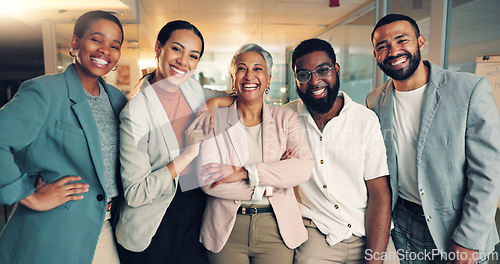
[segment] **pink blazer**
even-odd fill
[[[281,236],[287,247],[294,249],[307,240],[307,233],[302,221],[300,211],[294,194],[293,187],[310,179],[313,163],[313,159],[307,143],[302,134],[302,129],[295,111],[283,107],[264,104],[262,114],[262,129],[263,163],[256,164],[260,186],[270,186],[275,187],[274,196],[269,198],[270,202],[275,214]],[[201,188],[208,194],[207,204],[204,214],[199,241],[209,250],[216,253],[221,251],[227,241],[235,223],[237,211],[243,200],[250,200],[256,188],[251,186],[248,180],[235,183],[224,183],[211,190],[208,185]],[[242,166],[248,159],[248,146],[245,129],[239,120],[235,101],[229,108],[219,108],[214,119],[215,136],[205,141],[201,150],[199,161],[201,166],[212,162]],[[296,149],[296,155],[292,159],[280,160],[283,153],[292,146]]]

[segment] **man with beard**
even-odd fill
[[[366,105],[378,114],[386,146],[391,186],[394,229],[391,234],[397,249],[405,256],[430,256],[419,262],[442,262],[448,260],[454,263],[472,263],[484,261],[499,241],[494,219],[500,191],[500,142],[498,135],[500,128],[500,119],[488,80],[476,75],[445,70],[430,62],[422,60],[420,54],[425,45],[425,38],[420,34],[417,24],[412,18],[397,14],[391,14],[382,18],[376,25],[372,33],[374,55],[381,69],[392,79],[370,93],[366,99]]]
[[[388,244],[390,228],[390,194],[387,177],[388,173],[385,147],[376,115],[364,106],[354,102],[343,92],[339,92],[339,68],[333,48],[328,42],[318,39],[310,39],[304,41],[297,46],[292,55],[292,67],[295,73],[298,94],[301,98],[286,105],[297,112],[315,160],[311,179],[296,188],[296,196],[300,206],[303,220],[308,232],[309,239],[296,250],[294,263],[362,263],[366,261],[370,263],[381,263]]]

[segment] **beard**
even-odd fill
[[[337,97],[340,85],[340,81],[338,73],[336,71],[336,83],[331,86],[326,86],[327,92],[327,96],[319,99],[314,98],[310,93],[306,92],[304,93],[297,88],[297,92],[299,96],[309,110],[319,114],[325,114],[331,110]]]
[[[419,65],[421,58],[420,47],[418,47],[417,52],[413,55],[408,52],[405,52],[396,56],[387,57],[382,63],[377,62],[381,70],[387,75],[395,80],[401,81],[406,80],[412,76],[415,72]],[[403,56],[407,56],[409,63],[408,67],[395,70],[389,69],[391,68],[385,65],[389,65],[389,61]]]

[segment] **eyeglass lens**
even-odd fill
[[[312,73],[314,73],[318,78],[323,79],[328,78],[330,74],[332,66],[328,66],[324,65],[326,66],[320,66],[313,71],[303,70],[297,72],[297,78],[299,82],[306,83],[310,81],[312,77]]]

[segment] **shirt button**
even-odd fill
[[[429,216],[431,215],[427,216],[427,218],[426,218],[429,223],[431,220],[431,216]]]
[[[327,187],[326,183],[325,185],[324,183],[323,188],[326,189]]]
[[[420,189],[420,195],[424,195],[424,189]]]
[[[320,164],[323,164],[325,162],[322,160],[320,160]]]
[[[348,224],[347,227],[350,228],[351,228],[351,224]]]
[[[337,209],[340,207],[338,205],[334,205],[334,208]]]
[[[98,194],[96,198],[98,202],[99,201],[103,201],[104,200],[104,196],[102,194]]]
[[[319,139],[321,142],[323,139],[323,137],[321,135]]]

